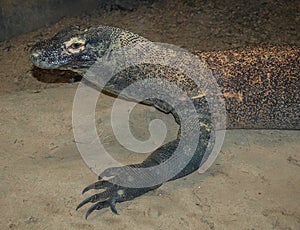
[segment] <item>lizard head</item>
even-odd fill
[[[116,45],[123,31],[118,28],[106,26],[95,26],[89,27],[75,26],[71,26],[59,32],[52,38],[38,43],[33,46],[30,52],[30,59],[35,66],[45,69],[54,69],[71,70],[76,72],[83,73],[99,58],[100,58],[111,49],[116,47]]]

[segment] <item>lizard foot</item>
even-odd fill
[[[156,188],[160,186],[160,185],[152,187],[142,188],[127,187],[119,185],[118,181],[130,178],[128,173],[128,169],[133,169],[127,166],[121,167],[115,167],[106,169],[103,173],[100,174],[98,181],[88,186],[83,190],[83,194],[92,189],[97,189],[95,190],[101,189],[105,191],[95,194],[89,197],[84,200],[77,206],[76,211],[83,206],[88,203],[94,203],[88,210],[85,217],[86,218],[94,211],[109,207],[113,213],[118,214],[115,204],[118,202],[122,202],[134,199],[135,198],[146,193],[151,190]],[[107,177],[113,177],[114,178],[106,180],[102,178]]]

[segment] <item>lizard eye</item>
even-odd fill
[[[67,51],[68,52],[72,54],[76,54],[82,52],[84,50],[85,50],[86,41],[83,39],[76,37],[74,37],[64,43],[64,45]]]
[[[68,47],[72,49],[77,49],[81,48],[84,44],[82,43],[74,43],[70,45],[72,46]]]

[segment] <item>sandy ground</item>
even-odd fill
[[[87,222],[84,218],[86,208],[75,211],[76,206],[85,196],[81,195],[82,188],[96,180],[96,176],[83,161],[76,147],[72,130],[72,105],[78,83],[69,84],[65,83],[70,75],[64,73],[34,70],[27,57],[29,48],[36,42],[51,36],[66,25],[80,22],[84,24],[99,23],[123,27],[143,35],[152,40],[171,43],[192,50],[219,50],[251,44],[272,43],[282,44],[287,43],[299,44],[299,4],[295,1],[255,1],[251,3],[238,3],[234,1],[181,1],[175,5],[171,0],[161,3],[156,3],[150,8],[141,8],[133,12],[103,12],[82,18],[65,19],[53,26],[21,36],[0,44],[0,107],[1,111],[0,122],[1,157],[0,168],[0,229],[300,229],[300,131],[256,130],[233,130],[227,131],[224,144],[218,158],[212,167],[204,174],[195,173],[184,178],[166,184],[158,189],[132,201],[116,205],[121,215],[115,216],[107,209],[92,214]],[[97,130],[106,148],[115,158],[123,163],[132,163],[144,159],[145,155],[125,151],[115,139],[110,127],[110,109],[115,98],[103,95],[97,104]],[[177,127],[172,117],[161,113],[149,107],[140,105],[133,113],[132,120],[133,133],[138,137],[148,139],[147,125],[152,118],[159,118],[165,121],[169,130],[168,140],[174,138]],[[162,10],[160,6],[168,6],[168,11]]]

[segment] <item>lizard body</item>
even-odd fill
[[[225,100],[225,104],[227,116],[226,123],[227,128],[293,129],[299,129],[299,108],[300,100],[299,91],[300,87],[299,78],[299,46],[254,46],[224,51],[212,52],[193,52],[212,72]],[[212,119],[207,100],[207,95],[199,90],[196,84],[184,74],[176,69],[170,69],[163,65],[144,63],[136,66],[132,66],[118,73],[105,84],[104,89],[110,93],[117,95],[125,88],[137,81],[153,78],[173,83],[186,93],[194,106],[198,115],[197,120],[190,119],[186,124],[186,129],[181,129],[177,139],[162,146],[156,150],[145,160],[139,164],[132,165],[128,167],[110,168],[104,171],[99,177],[99,181],[85,188],[84,192],[93,189],[105,189],[105,191],[91,196],[79,204],[78,208],[89,202],[96,203],[89,208],[86,217],[93,211],[108,207],[117,214],[115,203],[130,200],[160,186],[163,183],[141,188],[129,187],[118,185],[118,181],[129,180],[128,168],[132,170],[160,165],[172,157],[182,138],[188,140],[192,138],[192,133],[195,126],[199,126],[200,134],[195,147],[195,152],[189,159],[180,172],[167,180],[173,180],[189,174],[198,169],[204,156],[206,150],[211,150],[214,139],[215,128],[212,124]],[[95,26],[87,27],[73,26],[60,32],[51,39],[36,44],[32,49],[30,55],[31,60],[38,68],[71,70],[84,75],[91,66],[104,57],[108,57],[112,51],[131,45],[147,43],[148,40],[134,33],[118,28],[106,26]],[[183,116],[189,117],[191,111],[182,103],[178,103],[177,112],[170,104],[158,99],[152,98],[143,102],[154,106],[164,112],[173,114],[178,124],[182,125],[178,115],[178,107]],[[159,49],[146,49],[142,50],[154,55],[163,55]],[[132,92],[125,95],[132,100],[138,98],[140,92]],[[168,92],[173,90],[170,86],[162,84]],[[191,62],[183,55],[181,62]],[[113,176],[113,179],[107,180],[103,179],[104,176]],[[183,155],[188,154],[183,148]],[[133,179],[138,181],[138,176]],[[156,176],[163,176],[161,173]],[[146,85],[144,90],[148,90]]]

